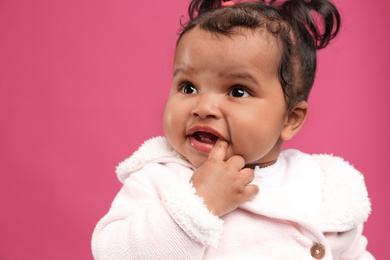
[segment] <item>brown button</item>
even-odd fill
[[[310,252],[312,257],[315,259],[322,259],[325,255],[325,250],[323,246],[319,244],[314,244],[311,248]]]

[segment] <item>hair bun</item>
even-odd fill
[[[298,25],[296,29],[300,31],[304,30],[308,30],[314,39],[316,49],[320,49],[325,48],[334,37],[338,34],[340,27],[340,14],[334,5],[329,0],[313,0],[309,1],[305,0],[290,0],[283,3],[281,7],[282,8],[283,16],[287,19],[294,17],[298,20],[294,24]]]

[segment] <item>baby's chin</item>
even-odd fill
[[[191,164],[197,168],[198,168],[202,165],[207,161],[208,157],[205,156],[204,158],[201,157],[195,158],[191,156],[184,156]]]

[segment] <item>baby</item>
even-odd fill
[[[172,86],[164,113],[163,124],[165,136],[148,140],[133,155],[118,166],[117,175],[123,186],[113,202],[110,211],[97,225],[92,238],[93,255],[97,259],[352,259],[374,259],[366,249],[367,240],[362,234],[362,227],[370,212],[370,204],[362,175],[341,158],[328,155],[309,155],[293,149],[281,151],[283,141],[290,139],[299,132],[308,114],[308,96],[314,81],[316,66],[316,50],[326,47],[339,31],[340,19],[337,9],[328,0],[292,0],[281,3],[273,1],[268,3],[263,1],[241,3],[193,0],[189,9],[190,21],[184,26],[177,44],[174,61]]]

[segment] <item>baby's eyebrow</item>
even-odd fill
[[[227,71],[229,72],[222,72],[217,75],[221,78],[238,78],[247,80],[255,84],[259,84],[255,77],[250,73],[246,72],[231,72]],[[174,68],[173,73],[173,77],[177,76],[178,74],[195,73],[196,71],[197,70],[192,67],[177,67],[179,68]]]
[[[173,73],[174,78],[177,74],[186,73],[190,73],[195,71],[195,69],[191,68],[186,68],[181,67],[177,68],[174,68]]]
[[[258,84],[257,80],[249,73],[243,72],[225,72],[218,75],[221,77],[239,78],[243,79],[248,80],[256,84]]]

